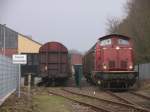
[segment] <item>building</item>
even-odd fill
[[[71,65],[78,65],[82,64],[82,61],[83,55],[79,52],[75,50],[71,50],[70,53],[70,55],[71,59],[70,57],[71,61]]]
[[[43,45],[38,42],[32,39],[31,37],[23,35],[5,26],[0,24],[0,54],[4,55],[5,53],[5,56],[12,57],[13,54],[27,54],[27,64],[25,65],[21,65],[21,75],[23,80],[24,78],[25,84],[26,84],[28,80],[28,73],[32,73],[32,83],[34,83],[34,77],[37,77],[39,73],[39,65],[38,56],[39,48]]]
[[[25,36],[21,34],[18,34],[18,53],[38,53],[39,52],[39,48],[43,45],[38,42],[34,40],[33,40],[29,37]]]
[[[18,33],[15,31],[14,31],[11,29],[7,27],[5,27],[5,26],[0,24],[0,54],[4,55],[2,54],[4,54],[4,51],[6,56],[12,56],[12,54],[16,54],[17,53],[18,43]],[[5,51],[4,50],[4,45],[5,47]]]
[[[41,44],[38,42],[37,42],[29,37],[21,34],[5,26],[0,24],[0,54],[10,57],[14,54],[21,53],[19,54],[24,53],[37,53],[39,52],[39,48],[40,48],[42,44]],[[5,47],[5,51],[4,49]]]

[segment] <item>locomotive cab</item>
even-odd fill
[[[98,42],[96,46],[96,63],[96,70],[109,71],[132,71],[133,69],[133,53],[132,53],[133,51],[131,43],[129,38],[125,38],[117,37],[114,36],[112,37],[100,40]],[[97,60],[101,60],[99,61],[97,61]]]

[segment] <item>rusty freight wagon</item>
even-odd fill
[[[64,84],[70,76],[70,67],[68,55],[68,51],[66,47],[62,44],[57,42],[49,42],[45,44],[40,48],[39,53],[40,58],[39,62],[40,70],[40,76],[42,77],[42,81],[44,84],[53,85]]]

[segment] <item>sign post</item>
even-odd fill
[[[19,63],[19,70],[18,83],[18,98],[20,98],[20,92],[21,80],[21,65]]]
[[[20,83],[21,79],[21,64],[27,64],[27,55],[23,54],[17,54],[13,55],[13,64],[19,64],[19,70],[18,83],[18,96],[20,99],[20,89],[21,81]]]

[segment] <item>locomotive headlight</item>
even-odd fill
[[[46,72],[48,68],[47,67],[46,65],[44,69],[45,69],[45,70]]]
[[[130,48],[128,49],[132,50],[132,48]]]
[[[106,71],[107,67],[106,65],[105,65],[103,65],[103,69],[105,69]]]
[[[99,79],[97,82],[100,86],[101,82]]]
[[[119,50],[121,48],[118,46],[116,46],[116,50]]]
[[[133,69],[133,66],[131,65],[130,64],[129,69]]]

